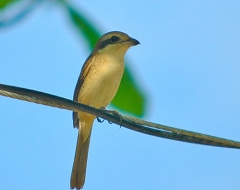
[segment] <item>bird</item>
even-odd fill
[[[128,49],[141,43],[139,41],[120,31],[113,31],[107,33],[100,37],[92,52],[83,64],[74,92],[73,100],[96,108],[104,108],[111,103],[119,87],[124,71],[124,57]],[[78,136],[75,155],[72,170],[70,182],[70,189],[82,189],[85,182],[87,163],[90,140],[93,123],[96,117],[96,116],[80,111],[78,112],[73,112],[73,126],[78,128]]]

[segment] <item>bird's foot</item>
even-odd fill
[[[118,112],[114,110],[107,110],[103,107],[99,108],[100,110],[105,111],[106,111],[106,112],[119,117],[120,125],[121,128],[123,120],[123,119],[122,115]],[[97,121],[101,123],[105,122],[104,121],[104,119],[99,119],[101,118],[97,117]],[[112,124],[114,122],[108,121],[109,124]]]
[[[122,115],[118,112],[114,110],[107,110],[105,111],[111,114],[119,117],[120,124],[120,128],[122,125],[123,119]],[[111,123],[113,122],[109,121],[108,120],[109,124],[113,124]]]

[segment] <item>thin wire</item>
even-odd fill
[[[212,136],[194,132],[176,128],[171,127],[146,121],[136,118],[129,117],[123,116],[118,113],[116,115],[116,111],[110,113],[108,110],[98,109],[67,99],[53,95],[41,92],[23,88],[12,86],[0,84],[0,95],[13,98],[27,101],[45,105],[74,111],[82,111],[91,114],[122,126],[135,131],[154,136],[175,140],[185,142],[214,146],[240,149],[240,142]]]

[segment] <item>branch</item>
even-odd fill
[[[41,92],[23,88],[12,86],[0,84],[0,95],[36,103],[68,110],[85,112],[91,114],[122,126],[135,131],[154,136],[175,140],[192,143],[221,147],[233,148],[240,149],[240,142],[230,140],[216,137],[194,132],[189,131],[175,128],[163,125],[145,121],[140,119],[130,117],[122,116],[113,112],[110,112],[106,110],[98,109],[67,99]]]

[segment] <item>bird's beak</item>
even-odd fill
[[[129,41],[133,47],[134,46],[140,44],[140,42],[139,41],[135,39],[130,37],[129,40]]]

